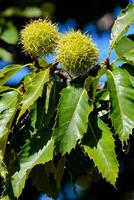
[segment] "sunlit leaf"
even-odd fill
[[[1,95],[0,102],[0,150],[4,151],[5,147],[5,145],[12,122],[14,116],[18,105],[18,93],[15,91],[11,91],[6,93],[5,93]]]
[[[4,157],[6,146],[7,141],[10,130],[11,132],[11,127],[13,119],[17,109],[18,103],[18,93],[15,91],[11,91],[6,93],[5,93],[1,95],[0,100],[0,172],[1,176],[5,178],[5,176],[7,172],[4,162]]]
[[[107,70],[108,87],[110,94],[112,106],[111,104],[111,117],[112,121],[115,131],[119,136],[122,141],[126,141],[129,139],[129,135],[132,134],[132,130],[134,127],[134,116],[133,112],[134,104],[134,87],[132,84],[131,79],[133,79],[133,77],[132,76],[130,80],[130,76],[127,71],[119,68],[116,68],[112,71]]]
[[[115,47],[115,51],[116,53],[119,57],[116,59],[119,61],[125,61],[125,62],[130,64],[133,65],[134,65],[134,41],[129,38],[130,37],[124,36],[125,37],[121,38]]]
[[[83,146],[86,152],[93,161],[95,165],[98,169],[102,176],[104,178],[113,185],[115,186],[115,183],[118,176],[118,170],[119,172],[118,165],[118,161],[117,161],[115,152],[114,147],[115,149],[114,140],[112,134],[107,126],[101,119],[96,117],[96,116],[91,115],[91,116],[89,119],[89,125],[87,133],[84,138],[83,141]]]
[[[73,147],[74,148],[75,148],[77,141],[81,139],[86,132],[87,130],[88,114],[93,110],[93,106],[91,102],[89,105],[87,92],[85,89],[77,88],[70,86],[69,86],[62,91],[60,100],[57,112],[57,116],[56,123],[54,128],[54,132],[55,144],[57,151],[61,152],[64,156],[65,153],[70,153]]]
[[[127,31],[130,24],[134,23],[134,4],[129,4],[126,9],[124,9],[118,17],[113,26],[111,34],[111,38],[110,49],[113,49],[119,41],[125,34]]]
[[[30,83],[26,89],[26,91],[22,99],[21,103],[22,105],[21,110],[19,116],[19,117],[24,113],[25,113],[26,110],[29,109],[29,108],[38,98],[39,97],[42,95],[43,88],[45,83],[49,81],[49,69],[47,69],[45,70],[35,74],[35,76],[31,77],[32,79],[31,83]]]
[[[130,64],[133,65],[134,65],[134,49],[129,52],[121,56],[121,61],[125,61],[125,62]]]
[[[133,41],[126,36],[125,36],[121,38],[121,41],[120,39],[115,48],[115,50],[116,54],[120,57],[124,57],[125,54],[130,52],[133,51],[134,51],[134,41]]]
[[[14,65],[9,65],[5,67],[1,70],[0,71],[0,85],[2,85],[6,83],[13,75],[23,68],[23,66],[19,65],[12,64]]]

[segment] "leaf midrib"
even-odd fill
[[[123,125],[123,116],[122,112],[121,105],[118,94],[119,93],[118,86],[116,86],[116,82],[114,78],[113,73],[110,72],[113,79],[114,80],[113,83],[115,87],[117,100],[119,109],[120,110],[119,114],[120,113],[121,124],[122,130],[124,130]],[[125,134],[120,130],[120,131],[122,134],[123,135]]]
[[[49,140],[47,144],[45,145],[44,146],[44,147],[37,152],[33,154],[29,157],[31,160],[31,156],[32,158],[33,160],[31,161],[29,160],[24,163],[22,163],[22,167],[19,169],[24,172],[25,172],[30,169],[35,165],[36,165],[36,162],[38,165],[38,161],[44,152],[50,144],[52,140]],[[25,163],[26,164],[31,162],[32,163],[30,167],[25,167]],[[34,156],[36,158],[34,159],[33,158]]]
[[[128,27],[130,23],[131,24],[133,22],[130,22],[134,20],[134,17],[133,20],[128,20],[128,22],[126,24],[125,28],[124,27],[120,33],[120,35],[121,35],[124,29]],[[110,48],[111,50],[116,42],[117,38],[119,38],[119,36],[117,37],[116,38],[112,44]],[[117,20],[116,24],[116,26],[118,22]],[[134,10],[134,7],[133,8]],[[125,16],[124,15],[124,17],[125,17]],[[117,19],[118,21],[118,18]],[[112,35],[112,37],[113,37],[113,36]],[[120,39],[121,39],[121,38],[120,37]]]
[[[70,128],[70,127],[72,123],[72,121],[74,121],[75,116],[78,105],[79,107],[79,103],[81,100],[82,96],[84,92],[84,90],[83,90],[80,96],[80,98],[79,98],[74,111],[72,115],[71,119],[68,124],[69,124],[68,129],[67,127],[66,134]],[[79,133],[80,138],[81,136],[81,134]],[[79,128],[78,129],[79,131]]]
[[[24,98],[22,101],[23,106],[27,104],[30,104],[28,103],[32,100],[30,99],[33,99],[34,95],[35,97],[36,95],[42,86],[43,83],[45,78],[46,78],[47,70],[46,73],[45,73],[43,78],[42,79],[42,80],[35,91],[34,93],[33,91],[33,95],[31,95],[28,99],[28,101],[24,101]],[[27,89],[28,92],[25,93],[26,96],[29,92]],[[31,84],[30,84],[29,88],[33,85]]]

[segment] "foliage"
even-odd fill
[[[80,171],[81,177],[86,177],[91,184],[97,171],[97,176],[96,181],[104,179],[115,187],[118,180],[119,172],[118,149],[122,150],[119,146],[129,145],[134,126],[134,118],[133,114],[134,100],[134,50],[133,39],[126,34],[130,24],[134,23],[134,19],[133,15],[134,9],[134,4],[130,4],[120,15],[115,22],[112,29],[111,40],[109,51],[109,55],[103,63],[92,63],[94,66],[88,66],[86,71],[78,76],[73,76],[63,69],[59,67],[57,62],[48,65],[43,57],[34,58],[32,63],[24,64],[30,68],[30,72],[19,84],[14,87],[10,87],[6,83],[15,73],[23,68],[20,64],[7,66],[0,71],[0,173],[2,180],[3,189],[1,199],[18,199],[21,195],[26,184],[27,180],[31,179],[32,184],[45,193],[52,196],[56,199],[61,187],[62,179],[65,170],[76,180],[75,175]],[[117,54],[117,59],[110,63],[110,54],[113,49]],[[98,82],[102,75],[106,75],[108,81],[102,85]],[[81,72],[81,65],[73,67],[76,71],[75,74],[79,74],[79,69]],[[122,61],[122,66],[119,66],[117,61]]]

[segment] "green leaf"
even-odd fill
[[[6,177],[8,173],[6,166],[4,162],[3,152],[0,150],[0,177],[2,177],[5,182],[6,178]]]
[[[31,107],[30,113],[31,125],[31,126],[33,129],[31,132],[31,136],[32,136],[37,133],[36,123],[37,121],[37,103],[35,102]]]
[[[103,90],[99,90],[96,94],[96,101],[108,101],[109,99],[109,92],[105,89],[101,89]]]
[[[37,144],[42,142],[41,139],[43,138],[36,137],[34,141],[32,140],[31,139],[30,143],[25,146],[20,155],[19,161],[20,165],[20,167],[19,171],[16,171],[11,178],[12,186],[14,195],[18,198],[20,195],[25,185],[26,179],[27,179],[30,172],[34,166],[41,164],[43,164],[51,160],[52,160],[53,156],[54,142],[52,138],[46,142],[45,141],[44,145],[42,149],[40,144]]]
[[[49,73],[50,69],[47,69],[45,70],[35,74],[35,76],[31,76],[32,80],[30,84],[27,86],[26,91],[22,99],[21,103],[22,105],[20,113],[18,118],[23,114],[24,114],[27,109],[29,109],[29,108],[38,98],[38,97],[42,95],[43,88],[45,83],[49,81]]]
[[[116,132],[121,140],[127,142],[128,138],[129,140],[129,135],[132,134],[132,130],[134,127],[134,116],[133,112],[134,104],[134,86],[132,85],[132,81],[133,77],[130,78],[130,76],[127,71],[120,68],[116,68],[112,71],[107,70],[108,87],[110,94],[111,101],[112,105],[111,112],[111,117],[114,128]]]
[[[26,76],[25,75],[24,82],[24,87],[26,91],[28,87],[30,87],[28,86],[32,84],[32,82],[33,78],[37,75],[36,74],[32,72],[30,73]]]
[[[0,200],[11,200],[8,195],[1,197]]]
[[[5,93],[1,95],[0,102],[0,151],[4,152],[5,148],[5,146],[10,129],[12,122],[13,119],[18,105],[18,93],[15,91],[12,91]]]
[[[123,55],[122,55],[120,60],[123,61],[124,61],[132,65],[134,65],[134,49],[129,52]]]
[[[115,22],[113,26],[111,34],[111,38],[110,49],[112,50],[123,36],[124,36],[127,31],[130,24],[134,23],[134,4],[129,4],[126,9],[124,9]]]
[[[0,37],[2,39],[8,43],[11,44],[16,44],[18,42],[19,36],[18,31],[15,25],[10,21],[4,21],[4,26],[1,28],[3,28],[2,33]]]
[[[56,107],[55,102],[55,87],[56,87],[54,83],[52,81],[48,83],[46,87],[46,93],[45,93],[46,95],[39,99],[38,98],[37,104],[37,108],[38,112],[36,125],[38,129],[42,129],[41,128],[48,125],[55,112]]]
[[[14,88],[12,88],[8,86],[1,86],[0,84],[0,93],[10,90],[17,90]]]
[[[85,89],[77,88],[70,86],[69,86],[62,91],[60,101],[58,107],[56,123],[54,129],[53,135],[54,135],[56,149],[64,155],[65,153],[69,153],[76,145],[77,141],[81,139],[86,132],[87,130],[88,117],[89,113],[93,110],[93,106],[91,102],[89,105],[87,92]]]
[[[9,185],[13,185],[12,186],[13,193],[15,197],[19,197],[25,185],[26,179],[28,178],[29,174],[33,168],[34,167],[37,165],[46,163],[47,162],[53,158],[54,142],[53,138],[52,137],[52,125],[49,125],[47,128],[46,126],[44,130],[37,130],[36,133],[34,129],[34,134],[29,135],[29,131],[26,125],[26,129],[22,130],[22,133],[20,131],[18,137],[21,138],[22,136],[21,134],[25,135],[24,134],[24,130],[25,132],[27,130],[25,138],[25,142],[23,142],[23,146],[21,146],[21,151],[20,151],[16,160],[14,163],[14,170],[10,176],[10,180],[8,184],[7,190],[6,192],[11,195],[10,188],[11,190],[11,186]]]
[[[5,61],[12,62],[13,62],[14,58],[13,60],[13,54],[12,54],[8,51],[3,48],[0,48],[0,59]]]
[[[22,15],[25,17],[31,18],[32,16],[33,18],[40,17],[42,13],[41,9],[39,7],[35,7],[31,6],[33,7],[28,7],[23,11],[20,12],[24,14]]]
[[[118,60],[116,61],[124,61],[132,65],[134,65],[134,41],[130,39],[128,38],[130,37],[124,36],[117,44],[115,47],[115,50],[116,54],[120,57],[116,59]]]
[[[13,65],[9,65],[3,68],[0,72],[0,85],[2,85],[6,83],[13,75],[23,68],[23,66],[14,64]]]
[[[134,41],[130,39],[126,36],[125,36],[121,38],[115,47],[115,51],[118,56],[120,57],[124,57],[125,54],[134,50]]]
[[[3,15],[1,16],[7,17],[11,17],[15,16],[19,17],[17,16],[22,17],[34,18],[38,17],[37,18],[41,16],[42,12],[40,8],[38,7],[33,6],[29,7],[26,7],[26,9],[21,9],[17,7],[9,7],[1,13]]]
[[[3,159],[4,161],[4,157],[6,146],[7,140],[10,130],[13,119],[17,109],[18,101],[18,93],[15,91],[10,91],[12,92],[8,92],[1,95],[0,100],[0,175],[4,178],[6,177],[7,171]]]
[[[83,139],[83,145],[84,149],[89,156],[94,162],[95,166],[97,167],[103,178],[104,178],[113,185],[115,186],[116,181],[118,174],[119,169],[118,168],[118,161],[117,161],[115,152],[114,147],[115,149],[114,140],[112,134],[107,126],[101,119],[96,116],[91,115],[89,119],[89,127],[87,133]]]

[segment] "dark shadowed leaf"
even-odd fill
[[[30,177],[32,181],[32,185],[36,186],[38,189],[40,191],[54,198],[55,199],[57,198],[58,192],[57,186],[55,178],[55,173],[56,171],[55,166],[53,161],[51,161],[47,162],[47,163],[43,165],[39,165],[35,167],[32,171],[30,175]]]
[[[33,167],[37,166],[35,165],[43,164],[51,160],[52,160],[53,156],[54,142],[52,138],[48,137],[48,133],[47,131],[40,134],[40,131],[38,134],[34,135],[34,137],[28,140],[27,143],[22,150],[22,151],[19,156],[18,160],[19,164],[19,171],[17,171],[13,174],[11,178],[12,182],[13,192],[16,198],[17,196],[17,199],[20,195],[25,185],[26,179],[27,179],[29,174]],[[49,131],[50,133],[50,130]]]
[[[41,128],[48,125],[55,112],[56,105],[54,104],[56,104],[55,95],[55,87],[56,87],[54,83],[53,82],[49,82],[46,87],[45,90],[46,88],[45,93],[45,95],[38,99],[37,104],[37,120],[36,125],[38,129],[42,129]]]
[[[88,92],[89,98],[93,100],[95,99],[96,91],[99,79],[98,75],[97,77],[93,77],[89,76],[85,81],[85,88]]]
[[[65,164],[65,157],[62,157],[59,161],[57,165],[55,176],[57,187],[60,191],[61,186],[61,182],[63,177]]]
[[[122,69],[126,69],[132,77],[133,75],[134,77],[134,66],[132,66],[132,65],[128,63],[124,63],[121,67]]]

